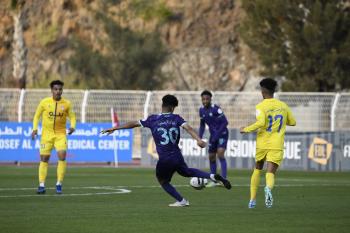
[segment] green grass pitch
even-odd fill
[[[350,173],[308,172],[296,172],[280,171],[276,177],[276,186],[273,193],[275,201],[273,208],[269,209],[265,208],[263,197],[263,185],[258,192],[257,208],[252,210],[247,208],[249,193],[250,171],[229,170],[229,178],[234,186],[230,191],[220,187],[208,188],[199,191],[189,187],[189,179],[175,175],[172,182],[177,188],[190,202],[190,207],[184,208],[172,208],[167,205],[175,201],[163,191],[156,182],[154,169],[124,168],[90,168],[68,167],[63,189],[64,194],[60,196],[56,195],[54,188],[56,177],[56,167],[51,164],[47,182],[47,195],[35,195],[37,184],[37,167],[0,167],[0,233],[51,233],[55,232],[74,233],[110,233],[114,232],[165,233],[225,233],[242,232],[246,233],[255,232],[350,232]],[[130,190],[130,193],[119,193],[121,189]],[[266,181],[262,175],[261,186]]]

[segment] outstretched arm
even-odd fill
[[[263,110],[257,109],[256,116],[256,122],[246,127],[241,127],[240,130],[241,133],[249,133],[257,130],[263,127],[264,127],[265,123],[265,112],[264,114]]]
[[[126,123],[120,126],[112,127],[114,128],[106,129],[101,131],[102,134],[106,134],[108,135],[115,131],[116,130],[124,129],[128,129],[132,128],[139,127],[141,126],[140,122],[136,121],[129,121],[131,122],[126,122]]]
[[[197,141],[197,145],[201,147],[202,148],[204,148],[206,146],[206,142],[205,142],[199,137],[195,131],[190,125],[186,123],[186,124],[183,125],[183,127],[192,137],[193,138]]]

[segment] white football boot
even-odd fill
[[[273,198],[271,190],[267,186],[264,188],[265,194],[265,204],[267,208],[271,208],[273,204]]]
[[[189,203],[190,202],[185,199],[181,199],[183,200],[179,202],[179,201],[174,202],[176,203],[169,204],[169,207],[186,207],[190,205]]]

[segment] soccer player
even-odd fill
[[[156,149],[159,156],[159,159],[156,166],[156,176],[162,188],[171,196],[176,199],[175,203],[168,205],[171,207],[182,207],[189,206],[189,202],[178,193],[176,189],[170,184],[173,174],[176,172],[185,177],[197,177],[210,179],[217,182],[220,181],[227,189],[231,189],[231,185],[229,181],[217,174],[210,174],[194,168],[189,168],[185,162],[178,145],[180,138],[180,127],[184,128],[197,142],[198,146],[204,148],[207,144],[201,140],[191,126],[180,116],[176,114],[173,114],[174,108],[178,106],[178,101],[176,97],[172,95],[165,95],[162,99],[162,114],[150,115],[147,119],[138,121],[132,121],[128,122],[123,125],[104,130],[100,132],[110,134],[116,130],[133,128],[142,126],[150,129],[156,145]]]
[[[67,116],[70,120],[70,127],[68,133],[70,135],[75,131],[76,119],[75,114],[73,111],[72,106],[70,101],[61,97],[63,90],[64,83],[58,79],[50,83],[52,97],[49,97],[42,99],[36,110],[33,121],[33,130],[31,136],[33,140],[34,140],[38,132],[38,124],[41,116],[42,118],[42,132],[40,146],[40,156],[41,160],[39,166],[39,186],[37,192],[39,194],[45,194],[45,184],[48,168],[48,164],[52,149],[55,148],[57,152],[58,158],[57,174],[56,193],[61,195],[62,191],[62,184],[66,170],[66,154],[67,148],[66,125]]]
[[[206,123],[209,127],[210,136],[209,141],[209,157],[210,169],[211,173],[216,174],[217,166],[216,161],[218,156],[221,167],[221,173],[222,177],[227,178],[227,163],[224,155],[226,148],[229,134],[227,128],[228,122],[223,112],[219,106],[211,103],[212,95],[211,91],[204,90],[201,94],[201,98],[203,106],[199,110],[200,124],[199,131],[199,135],[201,139],[205,131],[205,125]],[[207,187],[214,187],[217,183],[213,182],[209,182]]]
[[[260,82],[262,96],[264,100],[257,105],[256,106],[256,122],[246,127],[242,127],[240,130],[241,133],[249,133],[257,130],[256,157],[256,161],[255,168],[251,177],[250,192],[250,200],[248,206],[250,208],[255,208],[256,204],[256,196],[260,180],[260,174],[266,160],[267,165],[265,193],[265,204],[267,208],[272,207],[273,203],[272,189],[273,189],[275,181],[275,174],[283,159],[284,147],[284,137],[286,129],[286,125],[295,126],[296,122],[288,105],[283,102],[273,98],[277,86],[277,82],[269,77]]]

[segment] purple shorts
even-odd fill
[[[228,130],[225,130],[216,141],[212,141],[210,136],[209,143],[209,153],[216,153],[218,148],[222,148],[226,149],[228,140],[229,133],[228,135]]]
[[[187,176],[189,172],[190,172],[188,167],[184,160],[183,156],[181,155],[182,156],[175,155],[177,156],[172,156],[164,157],[157,162],[156,169],[156,174],[157,178],[159,181],[170,182],[173,175],[176,172],[183,176]]]

